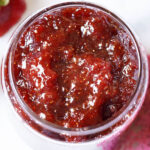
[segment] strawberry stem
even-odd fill
[[[10,0],[0,0],[0,6],[4,6],[8,5],[9,1]]]

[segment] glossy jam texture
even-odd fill
[[[35,19],[23,32],[17,43],[14,55],[14,64],[13,64],[15,84],[22,98],[29,107],[41,118],[67,128],[78,128],[96,125],[112,117],[124,106],[130,101],[136,88],[139,74],[138,57],[135,45],[128,31],[113,18],[107,14],[98,9],[76,6],[65,7],[52,10]]]

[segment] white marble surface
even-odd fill
[[[92,2],[103,5],[104,6],[118,14],[119,16],[124,18],[130,25],[134,30],[140,38],[148,53],[150,52],[150,0],[124,0],[126,1],[120,0],[89,0]],[[6,105],[5,100],[5,96],[4,98],[1,88],[0,90],[0,150],[31,150],[31,148],[27,145],[24,142],[17,134],[12,126],[8,116],[8,111],[9,107]],[[22,20],[40,8],[44,7],[60,2],[65,2],[65,0],[26,0],[27,4],[27,9],[21,20]],[[6,51],[6,47],[9,39],[12,33],[16,27],[20,22],[12,28],[11,29],[6,35],[0,38],[0,62],[1,60],[3,55]]]

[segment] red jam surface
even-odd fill
[[[25,29],[17,42],[17,44],[14,55],[14,62],[13,66],[14,72],[14,78],[16,86],[20,95],[27,105],[41,118],[58,125],[68,128],[78,128],[96,125],[112,117],[124,106],[130,101],[135,91],[137,84],[139,72],[138,61],[138,56],[135,45],[130,35],[125,27],[124,27],[108,14],[107,14],[96,8],[89,8],[82,6],[72,6],[55,9],[48,12],[37,18]]]
[[[0,36],[4,35],[12,26],[16,24],[21,17],[24,12],[26,8],[26,4],[25,4],[24,0],[10,0],[9,4],[7,6],[1,7],[0,8]]]

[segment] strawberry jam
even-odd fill
[[[40,118],[61,126],[68,128],[78,128],[92,126],[99,124],[112,117],[131,100],[138,84],[139,72],[139,63],[137,50],[133,40],[127,29],[123,26],[109,14],[95,8],[82,6],[71,6],[69,7],[62,7],[49,11],[34,19],[22,32],[16,44],[14,51],[14,56],[13,71],[15,84],[22,99]]]

